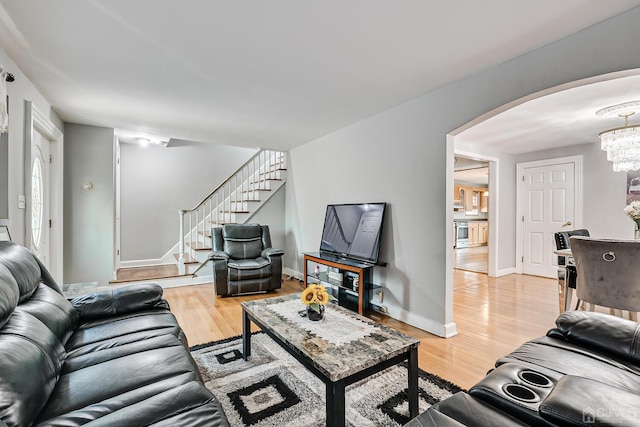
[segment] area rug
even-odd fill
[[[192,354],[198,365],[206,386],[220,401],[232,426],[255,426],[259,427],[276,426],[324,426],[326,417],[325,410],[325,384],[264,333],[258,332],[252,336],[252,357],[247,361],[242,361],[242,339],[238,337],[192,347]],[[407,364],[400,364],[346,387],[346,424],[350,426],[396,426],[409,422],[407,396]],[[429,406],[462,389],[435,375],[419,370],[419,412],[426,410]]]

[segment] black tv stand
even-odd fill
[[[322,252],[314,252],[312,253],[304,253],[304,287],[311,283],[318,283],[324,285],[331,294],[337,298],[338,304],[357,312],[361,315],[367,310],[372,296],[373,289],[379,287],[371,283],[372,270],[376,265],[380,265],[343,257],[336,254],[329,254]]]

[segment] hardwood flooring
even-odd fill
[[[454,268],[481,273],[487,273],[488,269],[488,246],[475,246],[477,247],[472,247],[456,249],[453,250],[453,262]]]
[[[368,317],[422,340],[419,349],[419,367],[438,375],[462,387],[467,389],[484,377],[487,371],[493,367],[495,360],[509,353],[523,342],[544,335],[553,326],[558,313],[557,280],[516,274],[495,278],[473,272],[454,270],[454,318],[459,335],[448,339],[438,337],[393,319],[373,313]],[[215,298],[212,284],[164,289],[164,294],[184,330],[191,345],[208,342],[242,334],[240,302],[302,291],[302,284],[296,280],[285,280],[282,289],[272,293],[237,297]]]

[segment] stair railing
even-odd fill
[[[260,149],[258,152],[192,209],[184,210],[179,210],[179,245],[178,262],[179,274],[185,274],[186,255],[195,258],[195,252],[200,244],[199,235],[203,235],[203,241],[208,237],[207,233],[214,226],[235,222],[235,214],[248,213],[248,200],[258,200],[257,194],[261,190],[266,190],[269,186],[268,181],[278,177],[278,171],[286,169],[287,163],[287,156],[285,152]],[[189,247],[187,251],[187,241]]]

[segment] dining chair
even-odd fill
[[[558,265],[565,265],[564,278],[564,311],[570,310],[573,295],[573,291],[576,287],[576,281],[577,273],[575,265],[568,263],[568,257],[558,256]],[[575,229],[577,230],[561,231],[554,234],[556,246],[558,250],[570,249],[570,238],[573,236],[584,236],[589,237],[591,233],[586,229]],[[580,299],[578,299],[575,308],[577,310],[581,303]]]
[[[621,310],[628,311],[631,319],[637,322],[637,313],[640,309],[640,241],[634,240],[599,239],[587,237],[574,236],[570,238],[571,249],[575,261],[577,272],[576,294],[579,299],[589,304],[589,309],[594,312],[594,305],[607,307],[613,310]]]

